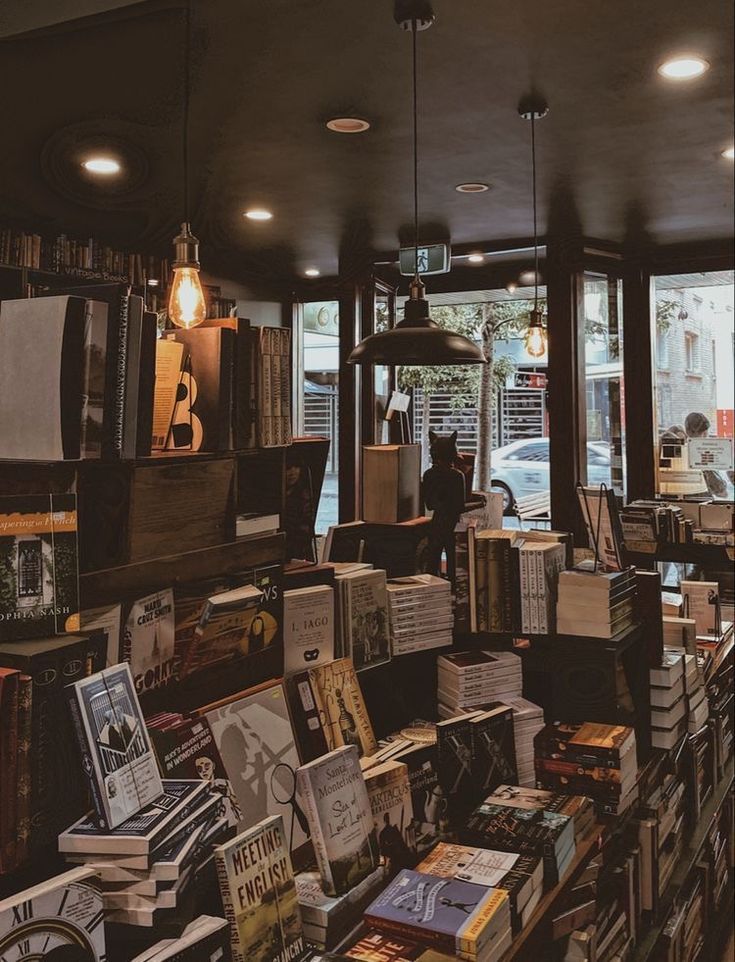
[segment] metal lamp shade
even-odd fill
[[[383,365],[434,366],[484,363],[485,359],[481,349],[466,337],[441,328],[427,317],[420,322],[401,321],[391,330],[369,336],[355,347],[348,358],[348,363],[364,365],[376,364]]]

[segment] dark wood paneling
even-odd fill
[[[358,517],[360,492],[358,471],[360,438],[358,402],[362,380],[361,367],[347,364],[347,359],[357,341],[361,327],[361,290],[357,285],[351,286],[340,296],[339,326],[340,330],[339,357],[339,424],[338,428],[339,444],[339,522],[351,521]]]
[[[628,261],[623,278],[624,340],[624,372],[626,412],[627,500],[653,497],[655,490],[654,420],[653,397],[651,310],[651,276],[640,264]]]

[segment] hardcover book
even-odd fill
[[[358,750],[352,745],[340,748],[299,768],[297,776],[298,795],[307,817],[316,856],[325,891],[331,895],[340,895],[352,888],[376,869],[379,860],[377,842],[369,800],[359,763]]]
[[[105,935],[103,901],[99,882],[93,869],[78,867],[0,901],[0,953],[2,958],[10,960],[61,959],[83,959],[87,962],[106,962]]]
[[[364,776],[381,858],[391,871],[414,865],[416,860],[416,845],[410,783],[407,766],[401,762],[390,760],[369,769]]]
[[[330,750],[347,745],[356,745],[360,755],[372,755],[378,747],[352,661],[348,658],[342,658],[316,668],[310,669],[308,673],[327,744]]]
[[[129,666],[125,664],[106,669],[69,686],[68,692],[75,732],[82,756],[82,766],[88,776],[99,826],[109,829],[120,825],[161,795],[163,790],[157,763],[146,729]]]
[[[334,590],[325,584],[284,591],[284,673],[289,674],[324,664],[334,659],[334,633],[335,629]]]
[[[46,495],[0,496],[0,641],[34,638],[78,630],[79,626],[77,531],[77,513],[76,496],[72,494],[51,494]]]
[[[202,779],[207,783],[211,791],[222,796],[228,821],[231,826],[237,826],[243,817],[238,801],[217,747],[212,731],[206,717],[184,720],[164,730],[149,727],[149,734],[157,755],[163,778],[178,780]]]
[[[173,590],[169,588],[147,596],[134,602],[127,615],[122,638],[121,659],[129,663],[136,690],[139,694],[162,687],[175,678],[175,662],[174,639],[175,626]]]
[[[87,855],[120,855],[145,856],[145,868],[149,856],[169,838],[205,801],[209,793],[208,786],[202,780],[184,781],[163,781],[162,792],[153,802],[113,829],[101,829],[96,816],[92,812],[59,834],[59,851],[63,853],[83,853]]]
[[[208,721],[226,771],[231,775],[234,791],[244,820],[262,819],[270,815],[281,815],[291,851],[306,842],[308,831],[304,815],[296,800],[296,773],[299,763],[284,690],[282,684],[274,684],[249,692],[243,692],[223,702],[204,707],[197,712]]]
[[[492,889],[457,880],[404,869],[398,875],[366,910],[365,921],[373,927],[408,938],[413,938],[427,942],[470,962],[476,962],[478,957],[490,957],[494,942],[497,947],[506,939],[510,941],[510,914],[508,894],[504,891]],[[498,958],[501,953],[495,951],[491,957]]]
[[[233,962],[290,962],[304,953],[303,933],[287,837],[281,816],[271,816],[259,822],[235,838],[214,850],[224,910],[230,929],[230,939]]]

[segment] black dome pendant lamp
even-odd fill
[[[388,331],[370,335],[358,344],[349,355],[348,364],[366,364],[432,366],[485,363],[485,358],[481,349],[469,339],[459,334],[445,330],[430,318],[428,303],[418,269],[419,231],[418,200],[418,142],[417,33],[431,26],[434,21],[434,14],[429,0],[396,0],[394,7],[394,18],[401,28],[412,32],[413,96],[414,221],[414,248],[416,271],[410,285],[410,295],[404,306],[404,318]]]

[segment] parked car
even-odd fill
[[[504,513],[510,513],[517,498],[550,490],[549,461],[549,438],[519,439],[493,451],[491,463],[491,490],[503,493]],[[588,481],[590,485],[611,484],[610,454],[608,445],[601,442],[588,442]]]

